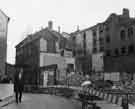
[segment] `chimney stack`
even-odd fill
[[[53,28],[53,23],[54,22],[50,21],[48,23],[48,27],[51,31]]]
[[[129,18],[129,10],[127,8],[123,8],[123,16]]]
[[[58,26],[58,27],[58,31],[60,34],[61,30],[60,26]]]
[[[79,26],[78,24],[77,27],[77,31],[80,31]]]

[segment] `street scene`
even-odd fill
[[[0,3],[0,109],[135,109],[135,20],[134,1],[123,0],[104,0],[100,1],[96,0],[92,1],[88,0],[85,1],[81,0],[59,0],[55,1],[49,0],[28,0],[18,1],[16,0],[12,1],[6,0]]]

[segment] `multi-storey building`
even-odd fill
[[[5,72],[6,67],[7,55],[7,37],[8,27],[9,17],[4,13],[0,10],[0,76],[4,75],[6,71]]]
[[[135,18],[130,17],[129,14],[129,10],[124,8],[123,11],[124,12],[120,15],[118,15],[114,13],[110,14],[110,16],[103,22],[89,28],[79,31],[70,34],[75,41],[76,47],[74,47],[76,55],[80,54],[80,50],[82,54],[85,54],[84,50],[85,52],[86,50],[86,54],[92,55],[92,61],[89,63],[92,63],[92,70],[96,71],[113,72],[134,72],[135,70],[134,66],[135,62],[134,53],[135,53],[134,49],[135,51]]]
[[[134,72],[135,70],[133,66],[135,63],[134,55],[135,41],[135,37],[134,39],[135,33],[135,18],[131,18],[129,15],[129,10],[127,9],[123,9],[123,11],[122,15],[118,15],[114,13],[109,16],[106,21],[100,24],[98,24],[99,26],[99,42],[98,45],[100,46],[96,48],[100,50],[97,50],[96,53],[103,52],[104,54],[104,59],[103,57],[104,65],[104,71],[109,72]]]
[[[92,47],[93,43],[92,40],[93,42],[92,37],[92,32],[91,28],[86,28],[88,29],[81,30],[77,30],[77,31],[70,34],[71,36],[70,40],[71,38],[73,45],[72,43],[73,47],[72,45],[73,54],[75,58],[76,71],[79,72],[84,72],[84,74],[89,73],[90,73],[91,69],[91,56],[93,48]]]
[[[48,75],[51,75],[48,77],[51,77],[53,83],[54,83],[54,79],[59,78],[61,79],[64,74],[64,72],[67,68],[68,63],[69,64],[73,64],[68,60],[73,60],[72,57],[64,57],[63,52],[65,48],[66,44],[66,38],[65,38],[58,32],[53,30],[52,27],[53,25],[51,21],[48,23],[48,27],[28,36],[16,46],[16,64],[19,65],[27,66],[24,69],[26,83],[31,84],[37,84],[46,85],[47,83]],[[56,70],[58,71],[57,76],[56,74]],[[52,78],[51,76],[53,76],[53,80]],[[51,72],[53,73],[50,73]],[[55,75],[55,78],[54,77]]]

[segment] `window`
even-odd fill
[[[110,36],[108,34],[106,37],[106,42],[109,43],[110,43],[111,39],[110,41]]]
[[[103,31],[102,28],[99,32],[100,34],[104,32]]]
[[[29,46],[28,49],[28,54],[30,57],[32,53],[31,52],[31,46]]]
[[[103,52],[104,51],[104,47],[100,47],[100,52]]]
[[[73,51],[73,56],[76,56],[76,52],[74,48]]]
[[[125,40],[126,39],[126,35],[125,30],[121,30],[120,35],[121,40]]]
[[[109,31],[109,27],[107,25],[105,29],[107,31]]]
[[[124,54],[126,53],[126,47],[124,45],[121,49],[121,53]]]
[[[74,37],[73,35],[72,40],[75,41],[76,39],[75,35]]]
[[[41,38],[40,41],[40,50],[43,51],[47,51],[47,41],[45,39]]]
[[[128,48],[128,53],[133,53],[134,51],[134,46],[133,45],[129,45]]]
[[[111,50],[106,50],[106,56],[110,56],[111,54]]]
[[[97,52],[97,48],[93,48],[93,53],[96,53]]]
[[[93,45],[96,46],[97,42],[94,38],[93,43]]]
[[[59,52],[59,43],[58,42],[54,43],[56,44],[56,52]]]
[[[83,42],[84,54],[86,50],[86,32],[84,32],[83,37]]]
[[[83,37],[85,41],[86,39],[86,32],[84,32]]]
[[[93,31],[93,36],[96,37],[97,35],[96,36],[96,31]]]
[[[99,43],[102,44],[104,43],[104,39],[100,37],[99,39]]]
[[[119,52],[118,47],[117,49],[116,47],[114,52],[117,57],[119,54]]]
[[[133,28],[131,27],[129,28],[128,29],[128,36],[130,39],[133,35]]]
[[[60,56],[64,56],[64,50],[61,50],[60,54],[62,55]]]

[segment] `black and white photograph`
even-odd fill
[[[0,0],[0,109],[135,109],[135,0]]]

